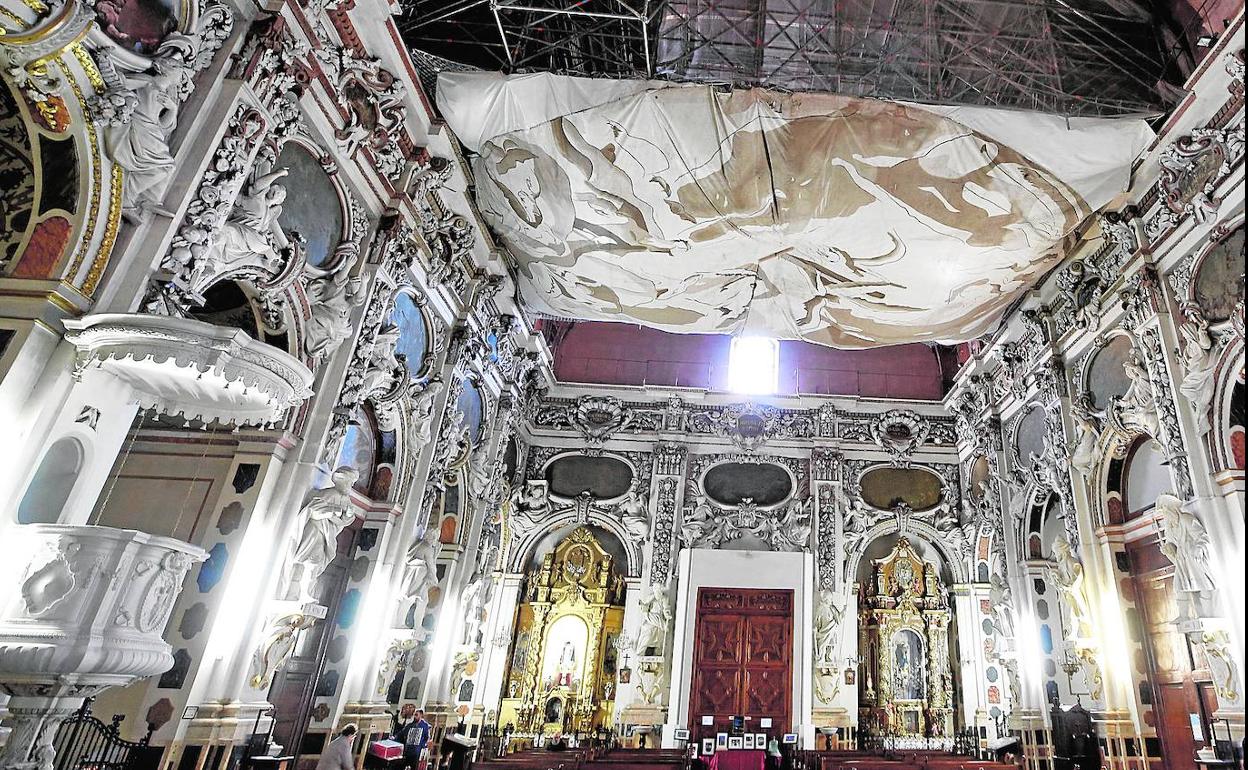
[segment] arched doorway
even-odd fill
[[[1160,521],[1154,521],[1157,496],[1171,489],[1171,477],[1161,448],[1150,437],[1142,436],[1131,445],[1124,460],[1110,471],[1108,495],[1118,503],[1110,508],[1113,515],[1120,509],[1125,538],[1125,554],[1129,577],[1123,587],[1134,595],[1127,597],[1136,606],[1127,613],[1129,635],[1141,646],[1143,655],[1132,656],[1145,728],[1155,732],[1155,736],[1145,735],[1145,755],[1162,758],[1169,770],[1194,770],[1196,752],[1208,745],[1211,720],[1218,703],[1202,645],[1193,643],[1184,631],[1188,620],[1173,588],[1174,566],[1160,549]]]

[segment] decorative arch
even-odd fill
[[[519,573],[525,570],[538,546],[547,535],[561,528],[577,523],[590,524],[607,531],[623,545],[627,558],[627,577],[640,577],[642,573],[643,557],[642,548],[644,544],[636,542],[628,533],[618,519],[592,507],[584,518],[578,517],[576,506],[570,506],[553,512],[528,532],[512,539],[510,553],[506,563],[509,572]]]
[[[954,583],[972,582],[965,559],[955,550],[951,548],[939,531],[929,524],[920,520],[912,520],[908,524],[905,532],[901,532],[894,521],[884,521],[878,522],[867,530],[859,542],[859,546],[846,554],[845,575],[848,582],[858,571],[862,557],[872,543],[882,537],[892,534],[898,534],[908,538],[920,540],[934,549],[942,558],[949,569]]]

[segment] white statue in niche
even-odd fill
[[[617,511],[623,525],[631,538],[639,543],[646,541],[649,537],[651,528],[649,512],[648,496],[645,492],[634,489],[630,489],[623,501],[618,504]]]
[[[257,265],[270,272],[277,272],[282,266],[274,241],[274,230],[288,192],[279,181],[288,174],[288,169],[282,168],[251,179],[239,194],[229,218],[224,224],[215,249],[214,261],[216,270],[229,270],[239,267]]]
[[[482,571],[478,570],[473,576],[470,582],[466,587],[461,599],[464,617],[463,635],[460,643],[468,646],[475,645],[485,618],[485,588],[487,579]]]
[[[412,419],[415,429],[414,441],[421,447],[432,440],[433,414],[436,398],[443,388],[444,383],[440,376],[436,375],[429,379],[425,385],[415,392],[412,398]]]
[[[1097,418],[1089,396],[1085,394],[1072,403],[1072,416],[1076,424],[1077,436],[1075,446],[1071,453],[1070,465],[1085,477],[1091,477],[1098,460],[1097,446],[1100,436]]]
[[[304,520],[303,527],[290,558],[291,570],[289,583],[299,585],[302,602],[316,602],[315,583],[324,572],[336,554],[338,535],[358,516],[349,497],[352,487],[359,477],[359,471],[349,466],[341,466],[331,474],[332,486],[312,492],[299,514]]]
[[[688,548],[695,548],[698,542],[703,539],[714,526],[714,513],[705,494],[703,494],[692,481],[689,488],[693,496],[694,505],[682,516],[680,539],[683,545]]]
[[[653,583],[639,602],[642,618],[636,642],[636,651],[639,656],[653,655],[658,656],[663,655],[668,627],[672,618],[666,587]]]
[[[1185,503],[1178,497],[1168,493],[1160,495],[1156,502],[1156,509],[1161,514],[1164,531],[1160,545],[1161,552],[1174,564],[1174,590],[1181,593],[1200,594],[1214,590],[1214,577],[1211,566],[1210,538],[1204,525],[1190,509],[1192,503]]]
[[[990,589],[989,593],[991,618],[998,635],[1005,639],[1013,639],[1015,634],[1015,611],[1012,599],[1012,593],[1006,577],[1000,574],[993,574],[990,578]]]
[[[1072,625],[1071,634],[1077,639],[1088,638],[1091,634],[1091,613],[1085,591],[1083,566],[1072,550],[1068,542],[1062,537],[1056,537],[1053,547],[1056,564],[1056,582],[1065,604],[1069,611]]]
[[[395,324],[384,323],[378,329],[368,356],[363,383],[363,392],[367,395],[379,395],[391,390],[396,373],[402,366],[396,351],[401,334],[400,328]]]
[[[817,594],[814,620],[815,660],[816,664],[833,664],[838,660],[839,632],[844,610],[838,605],[836,594],[830,590],[822,590]]]
[[[784,510],[778,522],[772,526],[768,539],[774,549],[784,551],[802,551],[808,546],[812,527],[812,498],[808,497],[804,499],[793,499]]]
[[[361,278],[351,275],[351,260],[347,260],[336,270],[327,272],[311,267],[304,267],[316,277],[308,281],[306,289],[310,312],[305,331],[304,352],[317,363],[326,360],[343,341],[351,338],[353,331],[350,317],[353,309],[363,303],[365,295]]]
[[[1124,372],[1130,381],[1127,391],[1117,402],[1124,420],[1133,423],[1150,436],[1155,438],[1160,435],[1160,421],[1157,409],[1155,392],[1146,370],[1141,364],[1136,348],[1132,349],[1123,365]]]
[[[441,549],[440,534],[436,528],[430,526],[408,551],[402,593],[403,609],[410,603],[415,603],[413,614],[415,627],[419,628],[423,619],[424,609],[428,604],[428,591],[437,584],[436,562]]]
[[[516,535],[528,532],[550,513],[551,509],[547,482],[529,480],[512,494],[509,526]]]
[[[1202,436],[1211,429],[1212,423],[1209,417],[1209,411],[1215,392],[1215,372],[1217,361],[1215,354],[1215,343],[1210,333],[1208,324],[1198,311],[1188,313],[1188,320],[1179,327],[1184,342],[1181,352],[1184,375],[1178,390],[1191,402],[1196,415],[1198,428]]]
[[[105,128],[105,143],[113,162],[124,170],[123,211],[130,219],[140,218],[149,211],[164,213],[161,206],[175,166],[170,146],[172,136],[177,124],[180,105],[192,88],[192,67],[195,57],[195,45],[192,37],[179,33],[172,33],[161,43],[148,74],[122,75],[109,55],[98,56],[102,76],[108,84],[107,90],[93,101],[93,111]]]

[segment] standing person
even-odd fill
[[[353,751],[353,744],[358,728],[355,723],[348,723],[343,727],[338,736],[333,739],[321,754],[316,766],[316,770],[354,770]]]
[[[404,704],[394,719],[392,734],[392,740],[404,744],[403,758],[405,767],[414,770],[420,757],[411,755],[407,742],[408,733],[417,725],[416,715],[417,711],[415,704],[409,702]]]
[[[425,712],[412,706],[411,720],[404,733],[402,740],[404,744],[404,765],[412,770],[423,770],[427,759],[425,752],[430,738],[431,726],[425,719]]]

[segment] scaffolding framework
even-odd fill
[[[593,77],[662,79],[797,91],[813,91],[940,104],[962,104],[1042,111],[1072,116],[1151,114],[1166,112],[1177,76],[1160,37],[1161,21],[1152,16],[1151,5],[1133,0],[615,0],[407,0],[399,26],[409,46],[422,52],[421,66],[437,70],[440,64],[517,72],[545,71]]]

